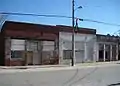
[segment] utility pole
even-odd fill
[[[74,0],[72,0],[72,28],[73,26],[72,33],[72,56],[71,61],[72,59],[71,64],[72,62],[71,66],[74,66],[75,64],[75,39],[74,41],[75,37],[74,39],[75,32],[74,27]]]

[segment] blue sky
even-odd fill
[[[60,15],[71,16],[71,5],[72,0],[0,0],[0,12],[13,12],[26,13],[30,13],[52,15]],[[119,6],[120,0],[75,0],[75,7],[77,7],[81,5],[84,8],[76,10],[75,15],[75,16],[80,18],[91,19],[106,22],[111,23],[120,24],[120,19],[119,14],[120,16],[120,9],[119,11],[120,5]],[[40,17],[21,16],[8,16],[9,21],[10,20],[21,21],[37,23],[43,24],[58,25],[72,25],[72,23],[71,19],[60,18],[56,18]],[[82,21],[80,22],[79,23],[79,27],[82,27],[93,28],[97,29],[97,33],[105,34],[109,33],[112,34],[118,30],[120,29],[120,27],[116,26],[113,26],[101,24],[90,22]]]

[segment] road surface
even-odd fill
[[[77,67],[59,70],[55,70],[41,71],[39,67],[39,69],[32,69],[35,71],[19,72],[1,72],[0,75],[0,86],[119,86],[120,84],[120,64],[115,64],[117,65],[105,66],[100,67],[96,66],[92,67],[84,68]]]

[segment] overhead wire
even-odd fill
[[[24,13],[20,13],[6,12],[1,12],[0,14],[1,14],[5,15],[3,14],[11,15],[19,15],[23,16],[21,15],[26,16],[35,16],[48,17],[61,18],[67,18],[71,19],[73,18],[69,16],[57,15],[44,15],[38,14]],[[85,19],[77,17],[75,17],[75,19],[79,19],[81,21],[93,22],[101,24],[109,25],[114,26],[120,26],[120,24],[107,23],[107,22],[100,21],[89,19]]]
[[[47,17],[51,17],[64,18],[71,18],[73,17],[59,15],[44,15],[36,14],[24,13],[13,13],[5,12],[1,12],[0,14],[4,14],[13,15],[18,15],[31,16],[40,16]]]

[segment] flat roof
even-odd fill
[[[42,31],[51,32],[55,33],[53,32],[57,33],[61,31],[66,32],[72,32],[73,28],[71,26],[57,25],[56,26],[50,25],[37,24],[33,23],[22,22],[12,21],[5,21],[4,25],[3,26],[1,31],[10,30],[27,30],[34,31],[32,30],[37,31]],[[86,28],[78,27],[77,31],[75,31],[79,33],[90,34],[96,34],[96,29]]]

